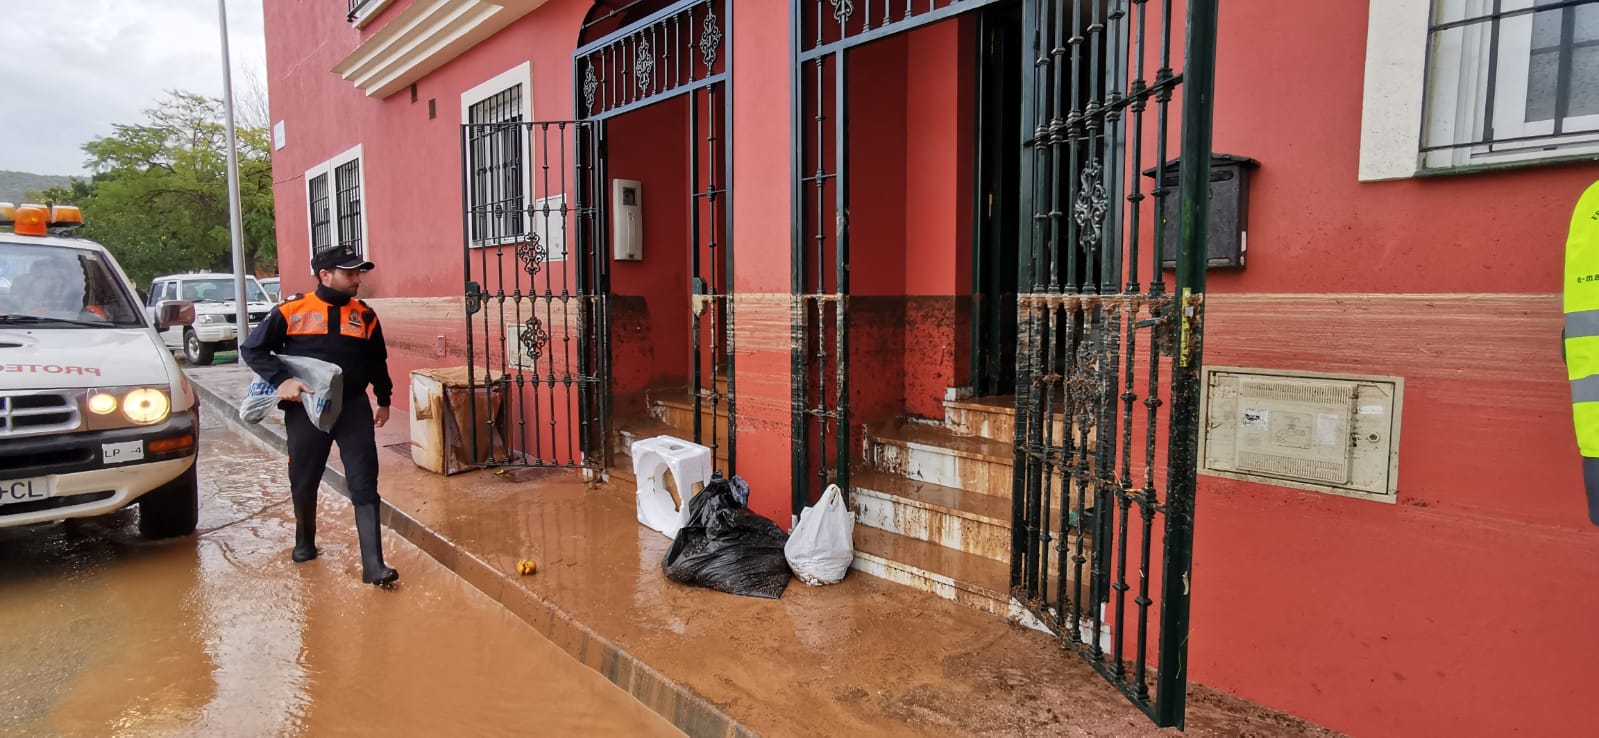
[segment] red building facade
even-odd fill
[[[265,6],[281,270],[287,293],[308,289],[311,245],[354,241],[379,265],[363,287],[386,324],[394,376],[486,356],[495,369],[525,363],[538,378],[602,377],[581,393],[560,382],[524,386],[513,401],[535,431],[512,443],[561,461],[664,429],[697,435],[752,486],[751,508],[785,524],[830,467],[849,468],[859,526],[857,568],[1006,615],[1013,418],[980,401],[1015,393],[1015,253],[994,245],[1023,237],[994,223],[1026,221],[1004,186],[1031,133],[1000,70],[1022,68],[1029,3],[933,2],[940,16],[901,33],[863,31],[844,71],[802,60],[806,25],[840,6],[755,0],[693,4],[575,0],[369,0],[349,6],[286,0]],[[1345,461],[1347,483],[1294,470],[1226,468],[1218,437],[1248,438],[1251,417],[1227,419],[1207,393],[1206,445],[1195,501],[1188,678],[1359,736],[1581,733],[1582,655],[1599,651],[1590,613],[1599,607],[1599,537],[1586,522],[1559,342],[1561,250],[1575,197],[1598,176],[1585,42],[1599,2],[1373,0],[1315,4],[1236,0],[1220,10],[1212,150],[1251,160],[1241,203],[1212,188],[1212,209],[1242,205],[1240,267],[1211,269],[1205,305],[1205,365],[1292,382],[1358,386],[1349,416],[1315,428],[1333,436],[1371,420],[1363,391],[1392,386],[1375,484],[1350,494],[1364,467]],[[834,260],[812,265],[807,236],[834,254],[847,222],[848,302],[795,297],[837,292]],[[846,132],[849,195],[842,219],[831,203],[838,129]],[[1135,22],[1146,3],[1077,3],[1112,24]],[[636,183],[637,221],[622,227],[619,183]],[[586,236],[606,245],[585,273],[575,245]],[[588,345],[567,341],[580,323],[608,327]],[[593,417],[604,439],[579,441],[572,428]],[[1148,203],[1120,222],[1156,228]],[[837,326],[847,326],[846,370],[834,355]],[[504,267],[537,263],[540,271],[505,282]],[[948,475],[916,454],[947,450]],[[625,243],[638,243],[642,259],[615,258]],[[883,13],[888,4],[855,3],[863,14]]]

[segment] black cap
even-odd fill
[[[349,245],[332,247],[319,251],[313,256],[311,263],[314,273],[324,270],[342,269],[368,271],[374,269],[374,264],[366,260],[363,255]]]

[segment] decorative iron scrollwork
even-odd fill
[[[1107,195],[1103,180],[1103,169],[1099,160],[1093,160],[1081,173],[1081,186],[1074,204],[1075,220],[1079,227],[1079,242],[1083,250],[1091,251],[1097,248],[1102,238],[1103,224],[1108,208]]]
[[[1075,430],[1085,438],[1091,436],[1097,420],[1097,412],[1106,379],[1100,374],[1096,340],[1086,335],[1079,342],[1067,369],[1065,414],[1074,421]]]
[[[599,87],[599,83],[592,58],[590,58],[587,62],[584,74],[584,80],[582,88],[587,109],[591,116],[594,111],[596,93]]]
[[[522,324],[517,340],[529,364],[536,362],[542,355],[550,340],[550,336],[548,331],[536,316],[530,318]]]
[[[722,33],[718,25],[718,20],[713,7],[707,6],[707,14],[704,19],[698,46],[702,54],[708,72],[715,64],[723,37]]]
[[[833,18],[840,23],[844,23],[852,16],[854,11],[853,0],[829,0],[833,8]]]
[[[549,256],[548,246],[544,244],[538,234],[531,234],[527,240],[517,243],[515,249],[518,260],[522,262],[524,270],[531,275],[537,275],[542,269],[544,264],[548,262]]]
[[[644,37],[636,47],[634,69],[636,79],[641,93],[647,93],[652,85],[655,62],[655,57],[650,39]]]

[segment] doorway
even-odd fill
[[[977,397],[1014,394],[1017,325],[1016,308],[1020,252],[1019,246],[1022,134],[1022,20],[1020,3],[1008,3],[985,8],[980,17],[977,84],[976,157],[973,268],[972,370],[973,392]]]

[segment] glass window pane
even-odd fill
[[[1574,40],[1579,43],[1587,41],[1594,41],[1599,40],[1599,3],[1576,6],[1575,11],[1576,20],[1575,25]]]
[[[1571,83],[1568,92],[1569,97],[1567,114],[1571,116],[1599,115],[1599,45],[1573,49]]]
[[[1530,123],[1552,120],[1555,114],[1556,90],[1559,60],[1559,50],[1534,52],[1530,60],[1528,79],[1527,102],[1525,121]]]
[[[1561,42],[1564,9],[1536,12],[1533,17],[1532,47],[1536,50],[1558,48]]]
[[[1493,0],[1433,0],[1432,23],[1436,25],[1457,22],[1468,19],[1485,18],[1493,13]],[[1502,11],[1531,7],[1530,0],[1503,0],[1501,8]]]

